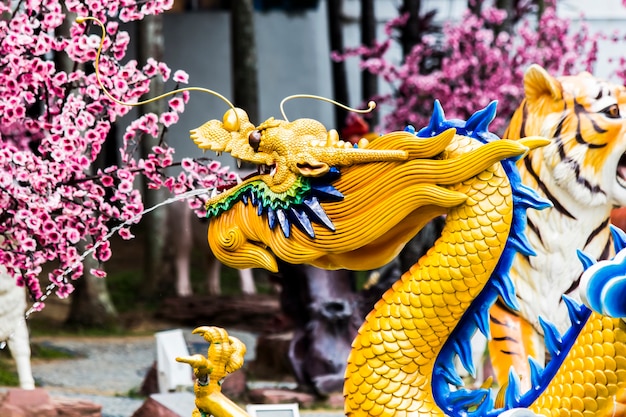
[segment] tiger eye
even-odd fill
[[[613,104],[600,111],[603,113],[608,117],[611,118],[619,118],[621,117],[619,107],[617,104]]]
[[[253,130],[249,135],[249,144],[253,149],[256,153],[257,152],[261,141],[261,132],[258,130]]]

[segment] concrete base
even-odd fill
[[[102,417],[101,410],[101,406],[84,400],[66,399],[52,399],[44,388],[37,388],[32,390],[18,389],[10,389],[4,393],[0,393],[0,416],[5,417],[55,417],[59,416],[70,417]]]
[[[138,410],[134,413],[132,417],[190,417],[195,407],[195,398],[193,394],[188,392],[176,392],[172,393],[154,394],[149,397]]]

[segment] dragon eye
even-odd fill
[[[258,130],[253,130],[249,135],[249,144],[253,149],[256,153],[257,152],[261,141],[261,132]]]
[[[619,118],[621,117],[619,108],[617,104],[613,104],[609,106],[600,111],[600,112],[605,114],[608,118]]]

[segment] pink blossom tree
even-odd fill
[[[332,55],[339,60],[358,55],[363,58],[360,65],[363,70],[376,74],[392,86],[393,94],[377,98],[379,102],[388,102],[393,109],[386,121],[385,130],[400,129],[409,124],[420,126],[426,125],[432,112],[433,100],[438,99],[445,104],[446,116],[450,118],[466,118],[495,99],[499,101],[498,117],[492,126],[496,131],[503,127],[523,96],[522,83],[524,69],[532,63],[540,64],[553,74],[564,74],[585,70],[591,71],[596,60],[598,34],[591,34],[585,23],[574,29],[570,21],[556,16],[556,1],[544,1],[539,8],[533,1],[516,1],[517,7],[508,13],[488,2],[474,0],[458,22],[446,22],[439,33],[425,32],[405,56],[402,62],[395,62],[388,54],[397,32],[405,30],[409,16],[404,14],[386,24],[385,38],[372,47],[358,47]],[[428,23],[432,17],[429,12],[423,15],[422,23]]]
[[[120,151],[121,164],[96,169],[95,163],[111,131],[112,125],[129,112],[130,106],[120,104],[106,96],[99,87],[93,67],[100,39],[100,30],[89,21],[78,23],[75,16],[94,16],[104,23],[106,30],[99,66],[101,82],[116,99],[125,102],[135,102],[150,89],[151,79],[173,80],[175,87],[188,82],[186,72],[172,71],[165,63],[150,59],[143,63],[126,59],[130,36],[119,25],[162,13],[172,6],[172,0],[63,0],[21,0],[14,2],[0,2],[0,191],[0,261],[15,278],[17,284],[25,286],[34,302],[33,310],[42,308],[46,297],[52,292],[64,298],[73,291],[72,280],[83,276],[83,258],[88,255],[102,264],[111,257],[110,235],[117,233],[126,240],[134,236],[124,223],[133,224],[140,220],[144,207],[141,194],[132,184],[141,175],[152,189],[164,187],[172,193],[181,194],[193,188],[211,188],[234,179],[234,174],[217,162],[209,160],[175,159],[175,149],[166,143],[165,130],[178,120],[189,98],[187,91],[168,98],[168,108],[160,114],[146,113],[126,126]],[[138,143],[145,134],[161,139],[144,158],[138,153]],[[201,196],[188,199],[191,208],[200,209],[204,203]],[[57,57],[66,57],[74,66],[69,70],[64,70]],[[171,177],[166,170],[175,165],[181,166],[181,173]],[[106,275],[101,267],[90,271],[98,276]],[[89,249],[86,254],[81,253],[80,246]],[[43,270],[53,270],[46,277]]]

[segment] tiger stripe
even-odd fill
[[[523,362],[516,357],[527,355],[543,332],[538,324],[539,315],[556,324],[562,332],[568,325],[569,321],[561,295],[566,294],[577,299],[582,266],[577,259],[576,250],[580,249],[596,259],[607,259],[614,255],[609,226],[611,209],[626,205],[626,166],[620,179],[620,157],[626,150],[626,123],[619,111],[626,111],[626,89],[622,86],[610,84],[587,73],[555,78],[539,66],[533,65],[527,71],[524,78],[525,97],[512,117],[510,124],[503,136],[514,140],[531,135],[542,135],[551,139],[551,145],[531,151],[518,165],[523,182],[553,202],[553,208],[539,212],[529,211],[526,234],[538,256],[527,257],[516,255],[510,275],[516,287],[520,312],[511,312],[500,303],[492,308],[490,325],[493,338],[488,345],[496,380],[505,386],[511,365],[522,381],[529,379],[529,369],[525,356]],[[539,347],[535,357],[540,363],[543,359],[543,348]],[[504,325],[509,322],[519,323],[518,327]],[[528,332],[521,331],[526,324]]]

